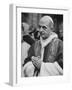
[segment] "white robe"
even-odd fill
[[[57,62],[51,63],[50,62],[48,63],[49,62],[45,63],[42,62],[41,68],[40,71],[39,76],[50,76],[63,75],[63,70],[62,69]]]

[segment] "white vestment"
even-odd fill
[[[25,58],[27,58],[28,54],[28,49],[29,51],[30,45],[28,43],[24,42],[21,44],[21,75],[24,76],[23,67],[22,66],[24,63]]]
[[[52,63],[48,62],[50,63],[43,63],[43,61],[41,67],[40,71],[39,76],[50,76],[63,75],[63,70],[62,69],[57,62]]]

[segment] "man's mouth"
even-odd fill
[[[41,36],[45,34],[44,32],[40,32],[40,34]]]

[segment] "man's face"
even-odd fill
[[[48,25],[48,23],[41,21],[40,20],[39,26],[39,30],[40,34],[43,39],[47,39],[50,31],[50,29]]]

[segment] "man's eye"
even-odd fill
[[[44,26],[42,27],[44,30],[48,28]]]

